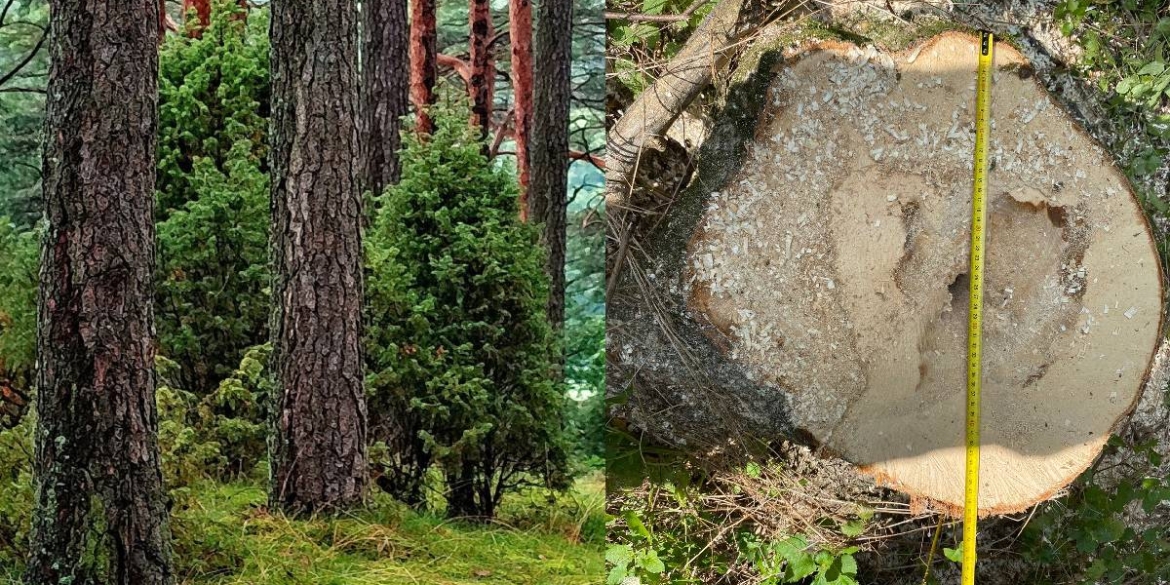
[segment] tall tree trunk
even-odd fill
[[[532,64],[532,15],[531,0],[511,0],[509,4],[509,19],[511,50],[511,75],[515,103],[514,108],[514,137],[517,161],[518,179],[520,191],[519,210],[521,221],[528,221],[528,188],[530,181],[529,136],[531,128],[533,89]]]
[[[34,468],[37,490],[25,582],[31,585],[159,585],[173,583],[167,515],[157,440],[154,361],[156,347],[153,309],[155,152],[156,148],[159,5],[155,0],[102,1],[80,0],[55,3],[50,15],[51,61],[47,101],[43,191],[48,228],[44,238],[38,305],[37,423]]]
[[[410,40],[410,98],[416,113],[416,131],[422,134],[430,134],[433,130],[433,122],[428,113],[428,109],[435,102],[434,90],[437,74],[437,33],[435,0],[416,0],[412,4]]]
[[[542,242],[548,250],[546,272],[550,280],[548,316],[553,328],[563,328],[565,301],[565,283],[567,180],[569,143],[568,130],[571,95],[571,66],[572,0],[543,0],[537,7],[534,76],[541,81],[535,85],[533,110],[541,114],[533,118],[531,149],[531,180],[528,199],[528,215],[531,220],[542,224]]]
[[[490,0],[471,0],[470,21],[470,76],[468,86],[472,104],[471,109],[471,123],[480,129],[481,138],[486,137],[491,127],[495,70],[492,57],[491,38],[493,31]]]
[[[363,284],[361,236],[362,206],[357,181],[360,166],[357,127],[356,16],[353,4],[316,0],[279,0],[273,3],[270,33],[272,61],[272,230],[274,265],[272,336],[274,345],[272,364],[277,383],[271,452],[271,504],[293,513],[344,508],[361,500],[366,479],[366,416],[361,349]]]
[[[397,183],[400,175],[398,152],[401,145],[399,120],[409,112],[409,79],[402,73],[410,68],[407,0],[365,0],[363,6],[363,62],[361,96],[362,134],[365,165],[362,188],[379,194],[389,185]]]

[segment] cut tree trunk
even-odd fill
[[[428,114],[429,107],[435,102],[434,88],[437,75],[437,32],[435,0],[417,0],[411,3],[410,53],[410,98],[416,114],[416,131],[421,134],[430,134],[433,130],[433,122]]]
[[[541,241],[548,251],[546,271],[550,281],[550,288],[547,313],[551,325],[559,331],[563,326],[565,303],[565,282],[567,186],[569,139],[569,115],[572,96],[571,76],[573,0],[546,0],[537,5],[534,76],[541,81],[534,87],[533,110],[542,114],[533,118],[530,159],[531,165],[531,181],[527,203],[528,219],[542,225]]]
[[[708,161],[660,233],[643,242],[656,271],[630,261],[611,309],[613,384],[631,394],[625,421],[674,443],[715,443],[736,432],[767,439],[796,435],[859,466],[885,484],[954,512],[963,509],[965,376],[975,67],[978,39],[949,32],[896,55],[834,42],[796,50],[766,88],[763,81],[744,102],[760,109],[743,154],[725,136],[708,140]],[[1162,330],[1162,269],[1149,226],[1126,179],[1109,158],[1045,92],[1022,55],[1002,42],[996,49],[984,313],[982,458],[979,506],[981,515],[1017,512],[1050,497],[1090,465],[1138,399]]]
[[[356,16],[353,5],[317,0],[283,0],[272,5],[271,43],[272,47],[272,231],[274,266],[272,335],[274,347],[271,363],[276,382],[271,462],[270,504],[294,513],[343,508],[360,502],[366,480],[366,415],[361,348],[363,275],[360,231],[363,215],[357,180],[360,168],[357,127]]]
[[[367,0],[363,6],[363,62],[361,96],[361,110],[364,160],[363,189],[380,195],[387,186],[397,183],[400,175],[398,152],[401,146],[400,121],[409,111],[409,79],[401,73],[409,69],[409,30],[406,0]]]
[[[494,29],[491,16],[490,0],[472,0],[470,14],[470,35],[469,39],[470,51],[470,74],[468,85],[471,101],[471,124],[479,129],[481,138],[486,138],[491,128],[493,105],[493,93],[495,70],[490,40]]]
[[[519,199],[520,219],[527,222],[527,191],[530,180],[529,146],[532,115],[533,83],[532,58],[532,9],[530,0],[511,0],[509,4],[509,34],[511,46],[511,77],[515,103],[513,113],[514,126],[513,137],[515,144],[520,195]]]
[[[156,346],[153,309],[155,152],[156,148],[159,3],[152,0],[114,2],[92,1],[55,3],[50,18],[51,34],[43,189],[47,224],[40,273],[34,475],[37,489],[24,582],[33,585],[85,584],[160,585],[173,583],[166,502],[157,439],[154,362]]]

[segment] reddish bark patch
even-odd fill
[[[520,190],[519,201],[520,217],[522,221],[527,221],[527,192],[530,179],[530,163],[528,153],[529,136],[531,128],[533,87],[532,64],[532,10],[530,0],[511,0],[509,7],[511,51],[511,74],[515,98],[514,115],[514,136],[517,160],[518,179]]]
[[[416,113],[416,131],[422,134],[430,134],[433,130],[433,122],[427,113],[428,107],[435,102],[434,89],[437,68],[436,33],[436,9],[434,0],[418,0],[412,4],[411,15],[410,54],[410,98]]]

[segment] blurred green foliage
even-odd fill
[[[39,234],[33,230],[22,230],[7,218],[0,216],[0,379],[13,378],[26,383],[30,381],[35,361],[36,329],[36,291],[38,279],[39,255]]]
[[[0,86],[0,160],[5,161],[0,167],[0,216],[6,216],[20,228],[31,228],[40,214],[40,146],[44,104],[44,87],[47,82],[48,54],[45,38],[49,6],[47,0],[14,0],[8,3],[0,20],[0,77],[7,78]]]

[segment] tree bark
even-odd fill
[[[532,57],[532,9],[530,0],[511,0],[509,7],[509,20],[511,47],[511,75],[515,99],[514,114],[514,137],[517,161],[518,180],[520,192],[519,205],[521,221],[527,221],[528,217],[527,193],[530,180],[529,139],[531,128],[533,90]]]
[[[361,239],[362,205],[357,183],[360,163],[357,126],[356,17],[352,2],[339,4],[322,0],[282,0],[273,4],[270,34],[272,50],[272,222],[274,266],[272,335],[274,345],[272,368],[277,382],[271,452],[272,479],[270,503],[292,513],[339,509],[360,501],[366,479],[366,413],[361,350],[363,273]]]
[[[157,439],[154,361],[156,349],[153,308],[155,151],[156,147],[159,3],[154,0],[135,0],[115,3],[88,0],[56,3],[52,11],[43,190],[48,227],[44,239],[38,306],[37,427],[34,472],[37,489],[25,582],[32,585],[157,585],[173,583],[167,514]]]
[[[534,86],[533,110],[541,112],[541,116],[534,116],[532,128],[530,193],[528,197],[528,218],[543,225],[541,239],[548,252],[546,272],[550,280],[548,315],[551,325],[558,330],[563,329],[565,298],[565,276],[567,192],[567,173],[570,160],[566,155],[569,149],[568,128],[571,96],[572,20],[573,0],[545,0],[538,5],[535,45],[536,62],[533,75],[542,82]]]
[[[471,124],[479,128],[481,138],[486,138],[490,130],[492,118],[495,69],[490,41],[493,30],[490,5],[490,0],[471,0],[470,21],[470,76],[468,86],[472,104]]]
[[[409,111],[409,80],[402,73],[410,68],[407,0],[366,0],[363,6],[363,61],[361,97],[361,107],[364,156],[363,189],[379,195],[387,186],[397,183],[400,175],[398,152],[401,146],[400,121]]]
[[[428,110],[435,100],[434,90],[437,74],[437,32],[435,0],[416,0],[411,9],[410,52],[410,98],[416,113],[416,131],[422,134],[430,134],[433,130],[433,122],[428,114]]]

